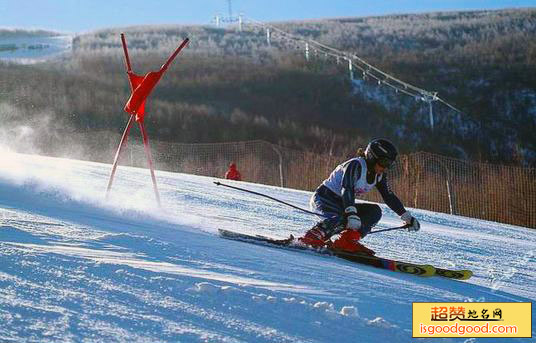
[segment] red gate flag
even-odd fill
[[[143,122],[145,111],[145,105],[146,99],[162,75],[162,70],[157,72],[149,72],[143,77],[137,75],[132,72],[128,72],[129,81],[131,82],[132,93],[124,108],[126,112],[136,116],[136,122]]]
[[[187,37],[158,71],[147,73],[144,77],[134,74],[132,70],[125,38],[124,33],[121,33],[121,37],[127,69],[127,73],[132,92],[131,95],[124,108],[126,112],[131,114],[128,122],[123,134],[117,151],[115,157],[106,193],[107,198],[111,189],[114,177],[121,153],[127,142],[127,138],[134,120],[138,122],[142,135],[143,142],[148,164],[150,170],[155,194],[158,205],[160,206],[160,200],[149,145],[148,137],[143,123],[145,111],[145,103],[147,98],[178,53],[188,44],[189,40]]]
[[[144,119],[145,109],[145,103],[147,98],[178,53],[186,46],[190,39],[186,38],[158,71],[147,73],[144,77],[134,74],[131,69],[128,54],[126,47],[126,43],[124,40],[124,36],[122,36],[124,49],[125,49],[125,57],[127,61],[127,74],[131,85],[132,93],[124,108],[124,110],[132,115],[136,115],[136,121],[141,123]]]

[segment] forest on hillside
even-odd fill
[[[191,43],[170,68],[153,93],[147,105],[147,129],[153,139],[169,142],[217,142],[261,139],[290,148],[346,156],[374,136],[391,137],[400,147],[402,152],[426,151],[467,159],[517,165],[534,166],[536,161],[536,140],[533,133],[536,128],[536,9],[456,12],[272,23],[278,29],[358,55],[377,67],[419,87],[438,92],[441,97],[462,111],[457,112],[439,104],[435,106],[436,126],[431,130],[428,119],[428,105],[368,81],[349,81],[347,67],[313,52],[309,61],[304,59],[303,45],[273,37],[269,46],[264,32],[256,26],[246,24],[241,33],[237,27],[218,28],[207,26],[147,26],[109,29],[77,36],[73,41],[73,53],[59,61],[29,66],[0,63],[0,111],[4,134],[18,134],[24,125],[40,132],[38,138],[51,150],[70,134],[109,131],[120,133],[128,118],[122,110],[129,93],[119,33],[125,31],[135,72],[142,74],[158,68],[184,37],[190,37]]]

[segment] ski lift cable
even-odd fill
[[[452,105],[445,101],[439,97],[436,96],[437,101],[438,101],[442,103],[447,106],[453,110],[463,114],[464,112],[458,109]]]
[[[412,97],[419,97],[421,93],[417,92],[413,93],[405,89],[398,87],[390,82],[391,78],[388,78],[382,79],[364,68],[358,65],[352,63],[352,64],[355,68],[360,70],[363,72],[364,76],[368,76],[396,90],[401,92],[402,93]]]
[[[394,76],[372,65],[362,58],[356,55],[336,49],[314,40],[301,37],[284,31],[272,25],[261,22],[248,17],[245,20],[256,26],[264,29],[269,28],[274,33],[279,33],[283,39],[286,39],[309,44],[311,50],[315,51],[315,49],[320,52],[333,57],[343,59],[352,59],[352,66],[362,71],[372,78],[400,92],[409,96],[415,97],[427,102],[438,101],[455,111],[463,114],[463,112],[443,99],[437,96],[437,92],[428,91],[401,80]],[[399,85],[398,86],[390,82],[391,81]],[[381,75],[381,77],[374,74],[375,73]]]
[[[432,93],[403,81],[375,67],[358,56],[354,54],[349,54],[328,46],[319,42],[313,40],[309,40],[310,43],[318,46],[325,49],[338,53],[339,57],[344,57],[351,56],[349,57],[358,61],[364,65],[382,75],[387,79],[391,79],[399,83],[407,88],[410,88],[424,95],[428,95],[432,94]]]
[[[375,67],[358,56],[354,54],[350,54],[326,45],[314,40],[310,39],[305,39],[286,32],[278,28],[268,24],[262,23],[252,19],[247,18],[259,26],[263,27],[267,27],[271,29],[280,33],[285,36],[289,36],[296,40],[303,41],[311,45],[315,45],[320,48],[325,49],[332,52],[337,56],[341,58],[347,58],[349,57],[356,60],[365,65],[369,68],[373,70],[387,78],[391,79],[399,83],[405,87],[410,88],[424,95],[429,95],[433,93],[415,86],[414,86],[395,77]]]

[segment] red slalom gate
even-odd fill
[[[184,40],[157,72],[149,72],[144,76],[136,75],[132,70],[125,37],[124,33],[121,33],[121,39],[124,52],[128,78],[131,86],[132,93],[124,108],[125,111],[131,115],[124,131],[117,151],[115,155],[114,161],[106,193],[107,199],[111,189],[120,156],[123,149],[127,143],[129,132],[135,120],[138,123],[141,131],[144,147],[150,171],[156,199],[159,206],[161,205],[154,170],[148,137],[144,126],[145,106],[146,100],[151,92],[174,59],[189,42],[188,37]]]

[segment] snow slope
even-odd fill
[[[467,282],[404,275],[314,254],[277,249],[220,239],[215,232],[220,228],[285,237],[290,233],[299,234],[314,223],[315,218],[257,196],[215,186],[211,178],[157,171],[163,209],[155,208],[148,170],[119,167],[110,201],[103,200],[110,166],[96,163],[9,153],[1,150],[2,158],[0,165],[0,342],[415,342],[411,337],[411,304],[415,301],[535,301],[536,269],[536,230],[416,210],[423,227],[419,233],[393,232],[368,236],[364,241],[382,256],[417,262],[429,262],[438,266],[472,269],[476,275]],[[234,183],[306,207],[311,193],[245,183]],[[399,219],[386,208],[382,226],[399,225]],[[509,339],[472,339],[467,342],[505,342]],[[466,339],[435,339],[431,342],[462,342]],[[532,339],[511,340],[528,343]]]

